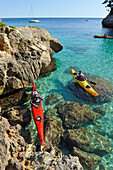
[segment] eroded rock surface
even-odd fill
[[[15,170],[25,169],[28,170],[33,170],[38,168],[40,169],[44,169],[46,170],[54,168],[60,169],[60,168],[64,169],[66,168],[68,169],[83,170],[83,168],[79,161],[79,158],[74,156],[68,155],[70,156],[63,156],[61,150],[56,147],[52,145],[46,145],[45,143],[45,147],[43,152],[36,152],[35,148],[33,144],[27,144],[22,136],[20,136],[20,134],[21,126],[19,125],[12,126],[9,124],[7,119],[0,116],[0,162],[0,169],[3,170],[10,170],[8,169]]]
[[[74,128],[78,128],[89,123],[89,124],[94,122],[95,120],[100,118],[101,117],[100,114],[97,113],[92,111],[92,109],[89,105],[85,105],[85,104],[81,106],[80,105],[80,104],[76,102],[65,101],[61,103],[60,103],[56,106],[57,110],[57,112],[59,116],[62,120],[63,122],[63,126],[70,129]]]
[[[110,152],[111,150],[111,144],[110,140],[108,140],[104,137],[98,133],[91,130],[87,128],[86,129],[84,128],[79,128],[81,129],[72,130],[68,130],[66,131],[64,137],[65,135],[65,139],[68,147],[69,145],[70,147],[75,146],[80,149],[82,149],[82,150],[87,152],[92,153],[92,152],[100,156],[104,155],[105,154]]]
[[[2,33],[0,33],[0,43],[1,41],[0,47],[1,45],[0,52],[0,94],[5,94],[13,91],[17,89],[23,88],[27,86],[39,77],[40,72],[43,73],[43,69],[49,65],[50,65],[51,61],[51,54],[57,53],[57,52],[61,51],[63,47],[59,41],[51,36],[48,32],[47,30],[33,26],[27,26],[25,27],[18,27],[12,31],[11,32],[10,30],[8,34]]]

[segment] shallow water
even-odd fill
[[[65,70],[69,70],[70,66],[77,68],[77,71],[82,69],[82,72],[86,72],[92,75],[104,77],[108,78],[113,85],[113,41],[112,39],[100,39],[92,37],[96,34],[98,35],[102,35],[105,33],[109,35],[109,36],[113,36],[113,29],[103,28],[101,24],[102,19],[88,19],[88,21],[84,18],[54,18],[49,19],[40,18],[40,23],[29,23],[27,19],[5,19],[4,17],[3,21],[9,25],[17,26],[34,25],[43,28],[47,29],[50,34],[55,38],[59,39],[63,46],[63,50],[59,53],[52,55],[56,60],[57,70],[51,73],[51,75],[47,77],[41,78],[36,81],[39,93],[42,97],[46,97],[48,95],[52,93],[57,93],[63,96],[65,100],[80,102],[89,104],[88,102],[75,97],[72,93],[67,86],[69,81],[74,77],[70,74]],[[101,131],[105,137],[111,140],[113,145],[113,101],[106,103],[102,104],[106,109],[106,113],[97,123],[98,127],[93,125],[88,125],[89,128]],[[102,164],[108,169],[113,169],[113,149],[110,153],[102,157]],[[48,109],[43,102],[44,110]],[[92,104],[91,103],[92,107],[96,107],[99,105]]]

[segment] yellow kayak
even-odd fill
[[[76,80],[78,84],[82,87],[88,92],[94,96],[98,96],[99,95],[91,86],[86,80],[82,81],[76,79],[77,72],[71,67],[70,66],[71,70],[71,71],[73,75],[73,76]]]

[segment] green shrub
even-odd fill
[[[5,27],[6,25],[2,20],[0,23],[0,27]]]
[[[17,28],[13,26],[9,26],[10,28],[15,29]]]

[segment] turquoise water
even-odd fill
[[[56,71],[52,72],[50,76],[42,78],[37,80],[37,86],[39,86],[38,91],[43,98],[52,93],[57,93],[62,95],[67,102],[67,100],[72,101],[89,103],[75,97],[72,93],[67,87],[68,83],[72,78],[72,75],[65,72],[67,70],[69,70],[70,66],[75,67],[79,69],[83,72],[87,72],[91,74],[96,76],[107,77],[111,82],[113,84],[113,40],[111,39],[96,39],[92,36],[96,34],[98,35],[102,35],[105,33],[109,35],[109,36],[113,36],[113,29],[103,28],[101,24],[102,19],[88,19],[88,21],[84,18],[54,18],[49,19],[40,18],[40,23],[36,23],[32,24],[28,22],[28,19],[21,19],[23,18],[15,19],[5,19],[4,17],[3,21],[9,25],[17,26],[34,25],[43,28],[47,29],[50,34],[55,38],[59,39],[63,46],[63,50],[59,53],[52,55],[56,59],[57,69]],[[110,139],[113,145],[113,101],[106,103],[102,104],[106,109],[106,113],[98,122],[99,126],[97,130],[102,131],[106,138]],[[102,158],[102,163],[107,169],[112,170],[113,168],[113,149],[111,152]],[[92,129],[96,129],[97,127],[90,125],[89,127]],[[48,109],[46,105],[45,107],[43,102],[44,110]],[[95,104],[92,104],[92,107],[95,107]]]

